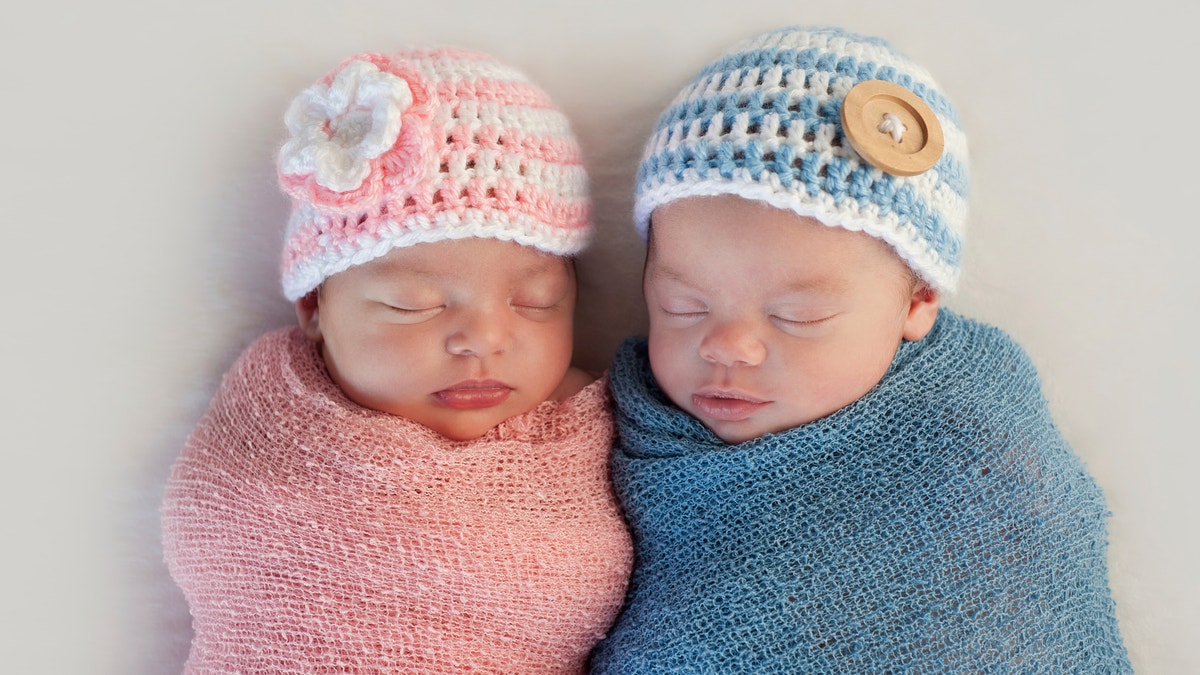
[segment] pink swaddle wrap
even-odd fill
[[[329,378],[314,345],[297,329],[280,329],[253,343],[229,372],[177,462],[166,489],[162,515],[165,556],[171,572],[188,597],[195,631],[187,672],[425,672],[582,673],[589,650],[604,635],[621,605],[631,563],[631,542],[611,490],[607,466],[613,433],[605,382],[597,381],[566,402],[547,402],[527,414],[510,419],[476,441],[453,442],[410,420],[366,409],[349,401]]]

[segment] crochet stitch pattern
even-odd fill
[[[613,435],[604,378],[564,402],[551,401],[499,425],[477,441],[453,442],[414,422],[354,405],[331,380],[314,344],[293,328],[270,332],[251,345],[225,377],[209,409],[188,440],[167,485],[162,511],[164,555],[192,610],[195,633],[187,673],[581,673],[590,648],[603,636],[621,605],[632,557],[630,540],[610,486],[607,463]]]
[[[581,252],[590,237],[590,205],[583,157],[566,117],[526,75],[484,54],[456,48],[414,49],[395,54],[366,53],[352,57],[296,97],[285,118],[290,135],[279,154],[278,170],[281,187],[294,198],[282,262],[283,292],[290,302],[304,296],[328,276],[384,255],[393,248],[437,240],[477,237],[514,241],[560,256]]]
[[[902,345],[884,379],[864,397],[823,420],[730,446],[671,403],[653,381],[644,339],[632,339],[621,347],[610,374],[618,415],[618,445],[613,458],[613,481],[634,533],[636,563],[626,604],[611,632],[593,654],[593,674],[733,673],[1131,673],[1107,582],[1105,519],[1108,513],[1102,493],[1051,420],[1037,375],[1024,352],[1003,332],[943,310],[928,337]]]
[[[834,28],[790,28],[767,33],[743,42],[700,71],[661,116],[646,145],[636,181],[634,223],[644,239],[651,214],[658,206],[690,196],[734,194],[817,219],[825,224],[865,232],[886,242],[937,291],[950,292],[957,285],[967,218],[969,183],[966,139],[954,109],[928,72],[880,39],[853,34]],[[892,82],[912,91],[932,108],[945,134],[945,150],[933,168],[914,176],[893,176],[866,162],[848,143],[840,118],[842,102],[850,88],[869,79]]]

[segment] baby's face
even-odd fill
[[[366,407],[410,418],[454,440],[467,440],[479,437],[508,418],[527,412],[555,395],[570,365],[576,286],[572,268],[565,259],[510,242],[487,239],[468,239],[419,244],[394,250],[380,258],[328,278],[319,290],[315,313],[306,326],[311,337],[322,343],[322,355],[334,380],[351,399]]]
[[[654,376],[670,399],[728,443],[736,443],[817,420],[860,398],[883,377],[902,339],[921,339],[936,319],[937,294],[915,286],[905,264],[882,242],[864,234],[821,225],[814,220],[732,196],[686,198],[655,210],[643,286],[649,311],[649,355]]]

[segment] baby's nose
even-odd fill
[[[761,364],[766,357],[766,347],[752,326],[743,321],[728,321],[714,325],[701,342],[700,357],[709,362],[726,366],[742,365],[753,366]]]
[[[511,337],[509,322],[502,312],[481,307],[464,312],[461,319],[446,339],[446,349],[449,354],[480,357],[504,352],[508,349]]]

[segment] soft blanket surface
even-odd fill
[[[1025,353],[1002,332],[943,310],[931,334],[919,342],[903,344],[882,382],[859,401],[817,422],[731,446],[670,404],[651,376],[644,340],[624,343],[609,374],[618,410],[618,446],[613,459],[613,481],[634,532],[635,566],[626,607],[592,659],[594,673],[1131,673],[1116,620],[1106,572],[1106,507],[1103,494],[1051,421],[1037,376]]]
[[[628,578],[632,548],[607,477],[613,428],[604,378],[565,402],[547,402],[525,415],[510,419],[477,441],[453,442],[412,421],[356,406],[331,382],[314,346],[295,328],[268,333],[249,348],[229,372],[174,467],[161,508],[165,555],[171,572],[189,600],[195,632],[187,671],[200,673],[577,673],[618,612]]]

